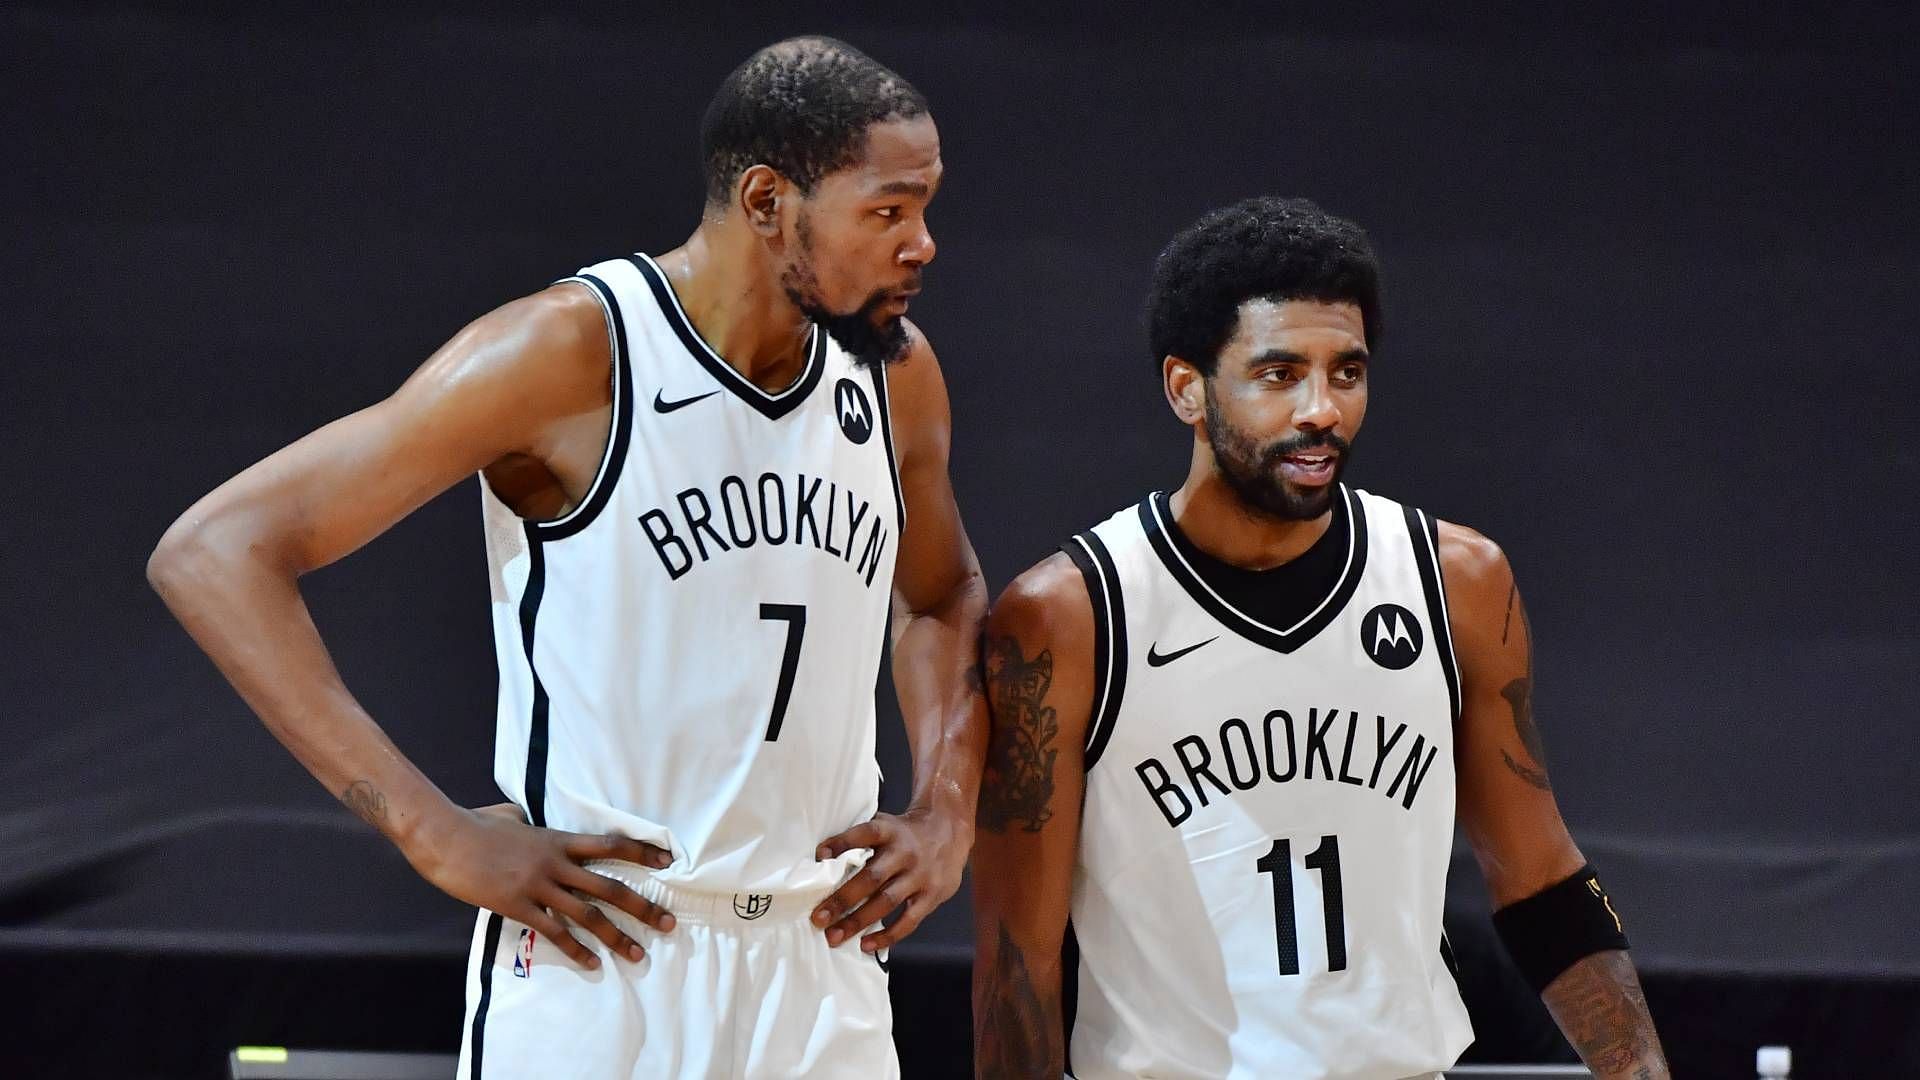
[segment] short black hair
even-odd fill
[[[1378,345],[1381,329],[1378,264],[1365,232],[1355,223],[1329,214],[1308,200],[1260,196],[1210,212],[1175,236],[1157,258],[1145,313],[1156,372],[1167,356],[1181,357],[1210,378],[1217,369],[1219,351],[1234,333],[1241,303],[1254,298],[1354,303],[1360,310],[1369,349]]]
[[[701,151],[708,204],[725,204],[738,177],[754,164],[767,164],[808,194],[819,179],[860,159],[869,126],[882,121],[915,118],[929,112],[925,98],[903,78],[845,42],[821,35],[786,39],[758,50],[727,77],[704,112],[701,130]]]

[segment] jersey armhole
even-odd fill
[[[1091,529],[1076,535],[1061,548],[1080,570],[1089,595],[1094,623],[1094,694],[1085,749],[1084,768],[1090,772],[1100,758],[1110,738],[1124,692],[1127,669],[1126,621],[1118,579],[1110,553]]]
[[[898,529],[900,534],[904,538],[906,511],[897,454],[891,426],[891,414],[886,375],[886,364],[879,364],[872,370],[872,383],[877,401],[877,411],[893,490],[896,500]]]
[[[566,514],[550,522],[527,521],[529,536],[543,542],[563,539],[584,530],[599,514],[608,502],[627,455],[632,425],[632,378],[628,354],[626,328],[617,299],[607,283],[593,274],[581,273],[555,283],[575,283],[587,287],[602,307],[606,322],[612,361],[611,381],[612,391],[611,422],[606,449],[595,477],[579,504]]]
[[[1435,646],[1449,693],[1452,723],[1457,727],[1462,715],[1461,680],[1453,646],[1438,552],[1437,522],[1429,514],[1410,506],[1403,507],[1406,525],[1427,605],[1429,626],[1434,627]]]

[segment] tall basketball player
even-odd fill
[[[882,1077],[896,1075],[883,954],[957,889],[970,841],[986,722],[977,682],[977,640],[987,597],[947,479],[948,402],[933,348],[903,316],[935,251],[924,214],[943,173],[936,129],[922,96],[899,76],[837,40],[802,37],[759,51],[726,79],[703,119],[706,210],[681,248],[600,261],[463,329],[389,399],[323,428],[238,475],[189,509],[159,543],[148,572],[172,609],[277,737],[335,794],[393,841],[432,884],[482,909],[474,937],[461,1077]],[[296,578],[354,551],[440,491],[480,472],[500,680],[495,779],[511,803],[474,812],[454,805],[397,748],[343,687],[301,599]],[[891,624],[897,686],[916,763],[910,810],[877,815],[873,682]]]
[[[1488,879],[1504,940],[1584,1059],[1600,1077],[1664,1077],[1667,1071],[1612,905],[1565,829],[1549,785],[1530,708],[1532,640],[1502,551],[1478,533],[1339,482],[1367,405],[1370,350],[1380,341],[1376,262],[1361,230],[1304,202],[1258,198],[1212,213],[1174,239],[1158,261],[1149,308],[1153,354],[1172,410],[1195,431],[1190,469],[1178,491],[1153,494],[1072,540],[1008,587],[989,620],[986,666],[993,717],[974,866],[978,950],[974,983],[978,1076],[1079,1078],[1397,1078],[1429,1075],[1452,1064],[1473,1035],[1443,954],[1442,905],[1456,810]],[[1078,1009],[1069,1040],[1061,1031],[1062,947],[1070,919],[1077,944]]]

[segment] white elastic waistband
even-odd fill
[[[651,870],[631,863],[615,861],[595,861],[585,864],[588,869],[623,883],[647,899],[663,907],[679,921],[693,921],[712,925],[742,928],[809,920],[814,908],[833,892],[834,886],[822,886],[804,890],[764,893],[707,891],[671,885],[658,879]],[[615,921],[623,923],[633,921],[621,912],[614,911]]]

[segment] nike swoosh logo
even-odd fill
[[[1157,651],[1157,642],[1150,646],[1148,657],[1149,666],[1156,667],[1163,666],[1216,640],[1217,636],[1169,653],[1162,654]]]
[[[665,400],[663,396],[664,391],[658,391],[653,405],[656,412],[663,414],[672,412],[710,397],[720,392],[716,390],[692,397],[670,402]]]

